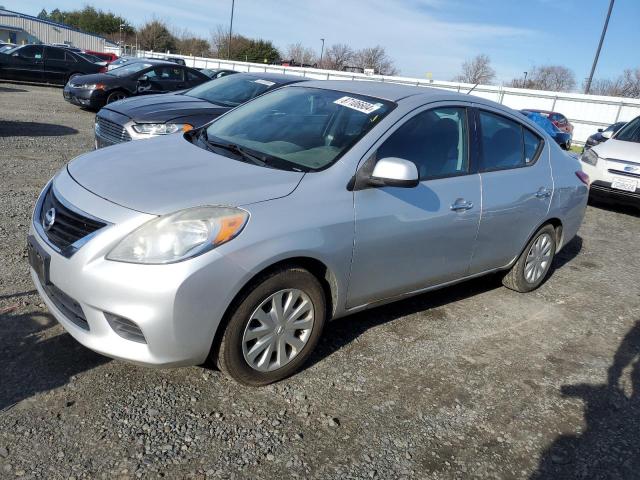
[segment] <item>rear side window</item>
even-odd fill
[[[49,47],[47,47],[45,51],[47,60],[55,60],[64,61],[65,59],[65,51],[61,49]]]
[[[78,60],[77,59],[73,54],[69,52],[65,52],[65,60],[68,62],[73,62],[77,63]]]
[[[187,71],[187,75],[188,81],[192,82],[193,81],[198,81],[203,79],[203,77],[199,75],[192,71]]]
[[[434,109],[419,113],[407,121],[396,130],[379,148],[376,155],[377,159],[388,157],[397,157],[414,162],[418,168],[420,180],[460,175],[468,172],[467,119],[467,109],[460,107],[447,107]]]
[[[518,123],[502,116],[480,110],[479,115],[481,131],[482,154],[480,166],[480,170],[484,172],[489,171],[516,168],[532,164],[536,161],[542,146],[542,141],[540,137]]]

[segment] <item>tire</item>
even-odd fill
[[[129,97],[129,95],[125,92],[121,90],[116,90],[111,92],[107,95],[106,102],[104,103],[109,104]]]
[[[247,289],[235,303],[221,340],[216,357],[218,368],[223,372],[240,383],[249,386],[263,386],[283,379],[298,371],[309,357],[319,341],[326,319],[326,302],[322,286],[315,276],[301,268],[293,267],[274,271],[257,280],[252,287]],[[281,320],[273,320],[278,315],[268,312],[273,312],[276,304],[287,306],[287,302],[293,302],[291,308],[282,309],[290,314],[300,309],[302,313],[298,316],[292,316],[295,325],[284,314]],[[309,327],[304,329],[296,329],[295,326]]]
[[[516,262],[502,280],[504,286],[512,290],[523,293],[529,292],[539,287],[545,280],[549,273],[556,251],[556,231],[552,225],[548,224],[540,228],[529,242]],[[537,255],[543,261],[539,263],[535,262],[536,249],[542,247],[543,256]],[[539,273],[534,273],[532,269],[537,269],[536,265],[540,265]],[[530,254],[534,257],[531,262],[527,261]]]

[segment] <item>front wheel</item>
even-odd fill
[[[240,383],[251,386],[262,386],[284,379],[299,370],[309,357],[317,344],[323,330],[326,316],[326,304],[323,288],[315,276],[302,268],[286,268],[272,273],[262,278],[240,299],[226,326],[217,355],[217,364],[222,371]]]
[[[128,94],[120,90],[119,90],[109,93],[106,99],[106,104],[110,104],[111,103],[128,98]]]
[[[543,282],[549,273],[556,250],[556,231],[552,225],[545,225],[535,234],[511,269],[503,279],[503,285],[510,289],[523,293],[531,291],[539,287]]]

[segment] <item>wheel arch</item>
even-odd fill
[[[264,267],[249,278],[235,295],[227,307],[217,328],[213,339],[208,359],[210,363],[215,362],[223,335],[230,318],[234,310],[244,297],[249,290],[266,276],[275,271],[290,268],[302,268],[310,272],[321,284],[327,304],[327,320],[331,319],[336,312],[338,303],[338,282],[334,272],[324,262],[312,256],[302,256],[294,256],[278,260]]]

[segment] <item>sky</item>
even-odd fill
[[[326,39],[326,46],[336,43],[347,43],[355,49],[381,44],[404,76],[424,78],[429,72],[435,80],[450,80],[460,72],[462,61],[483,53],[490,56],[499,84],[521,76],[533,66],[549,64],[565,65],[574,71],[579,86],[589,73],[610,0],[235,0],[233,31],[249,37],[269,39],[284,52],[289,44],[300,42],[320,52],[322,38]],[[67,10],[76,9],[88,4],[120,14],[136,26],[155,18],[164,20],[181,31],[185,28],[209,39],[209,32],[221,25],[228,28],[232,0],[112,0],[105,2],[62,0],[0,0],[5,8],[36,16],[42,8]],[[640,51],[636,48],[640,43],[640,0],[616,0],[595,78],[616,77],[626,68],[640,67]]]

